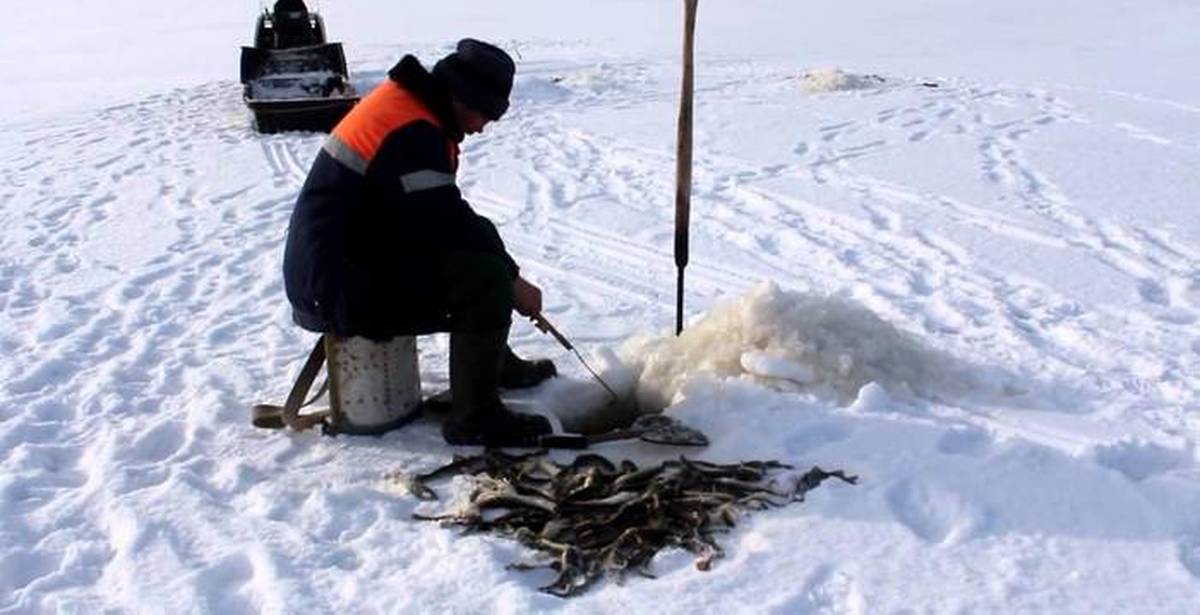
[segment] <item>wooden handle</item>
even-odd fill
[[[677,294],[676,334],[681,333],[683,318],[683,271],[688,264],[689,251],[690,199],[692,182],[694,74],[694,37],[698,0],[684,0],[685,10],[683,61],[680,107],[677,130],[677,150],[675,216],[675,233],[674,256],[678,271]]]
[[[551,334],[567,351],[573,351],[574,348],[570,341],[549,322],[542,314],[537,314],[529,318],[537,328],[544,333]]]

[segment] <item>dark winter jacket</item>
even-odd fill
[[[459,143],[463,138],[445,90],[413,56],[406,56],[389,73],[389,78],[362,100],[335,128],[315,160],[292,213],[284,257],[285,286],[295,322],[309,331],[363,336],[378,339],[445,329],[445,316],[436,298],[446,286],[437,273],[438,256],[451,251],[491,252],[504,260],[514,278],[518,271],[490,220],[476,214],[462,197],[455,181]]]

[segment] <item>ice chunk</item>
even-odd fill
[[[785,358],[772,356],[760,351],[749,351],[742,354],[740,360],[741,365],[748,373],[763,377],[783,379],[803,384],[813,382],[817,376],[815,370],[809,365],[805,365]]]

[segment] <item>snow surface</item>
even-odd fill
[[[406,51],[432,62],[465,34],[498,41],[518,56],[520,71],[510,115],[465,144],[460,180],[474,207],[494,220],[528,276],[546,290],[546,313],[611,378],[713,437],[702,457],[716,461],[771,458],[859,473],[860,486],[824,485],[803,504],[745,518],[711,572],[696,571],[685,553],[665,552],[653,564],[659,578],[606,585],[568,602],[536,592],[548,576],[505,570],[522,549],[497,537],[467,536],[409,519],[419,504],[382,480],[387,471],[431,468],[451,456],[431,421],[376,439],[255,431],[246,419],[250,403],[282,399],[313,337],[290,324],[279,273],[289,209],[323,136],[253,134],[236,77],[237,47],[249,40],[258,3],[163,3],[111,0],[100,9],[31,2],[8,7],[0,73],[9,85],[0,129],[0,613],[69,612],[889,612],[1186,613],[1200,601],[1200,173],[1199,4],[1174,0],[1082,2],[927,0],[808,4],[753,0],[704,0],[698,27],[696,155],[687,335],[673,340],[673,127],[678,94],[679,3],[653,0],[395,3],[329,0],[323,6],[331,39],[344,41],[357,87],[364,92]],[[573,358],[525,323],[515,326],[517,351],[554,357],[566,377],[523,400],[561,410],[604,398]],[[446,386],[446,338],[421,339],[421,375],[429,392]],[[681,453],[640,443],[609,443],[600,452],[649,463]]]

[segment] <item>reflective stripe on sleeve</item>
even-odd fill
[[[454,185],[455,177],[453,174],[431,170],[421,170],[401,175],[400,180],[405,192],[410,193],[444,187]]]
[[[367,163],[361,156],[335,135],[331,135],[326,141],[323,146],[323,150],[336,160],[351,170],[360,175],[366,175]]]

